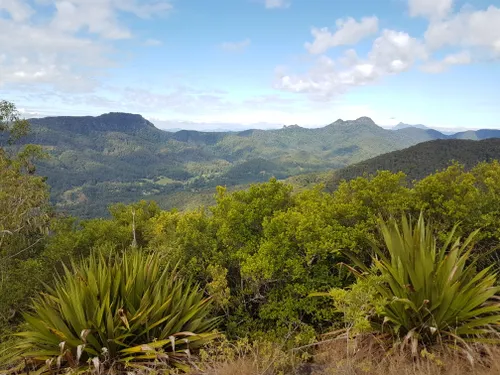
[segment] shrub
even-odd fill
[[[456,227],[447,235],[444,244],[439,247],[432,231],[432,225],[425,224],[422,213],[414,226],[408,218],[402,218],[401,228],[396,221],[380,222],[380,229],[385,245],[384,251],[376,246],[373,267],[369,268],[359,263],[365,272],[358,275],[360,279],[381,275],[387,282],[373,284],[378,294],[389,302],[382,309],[383,324],[379,328],[390,327],[395,335],[405,343],[410,343],[414,353],[420,344],[429,345],[449,341],[465,343],[467,341],[485,341],[493,326],[500,325],[500,306],[498,299],[494,299],[500,288],[496,286],[496,276],[489,267],[478,272],[476,268],[477,257],[472,256],[473,243],[478,231],[471,233],[462,243],[460,238],[454,240]]]
[[[333,301],[335,312],[342,314],[342,322],[347,330],[354,335],[374,331],[370,320],[375,319],[381,314],[387,302],[377,291],[377,285],[386,281],[382,276],[374,274],[357,280],[354,284],[347,288],[333,288],[328,292],[311,293],[309,297],[330,297]],[[335,332],[344,332],[342,330]]]
[[[34,300],[32,313],[25,315],[27,330],[19,334],[22,339],[16,348],[21,351],[17,358],[23,370],[39,369],[42,373],[65,369],[82,370],[92,368],[98,370],[114,368],[117,372],[129,367],[146,369],[152,366],[156,368],[175,366],[185,368],[191,352],[216,336],[211,332],[217,320],[210,317],[211,303],[196,286],[179,278],[175,271],[160,266],[161,260],[156,254],[146,255],[137,250],[127,253],[120,259],[105,259],[96,255],[79,265],[74,262],[71,268],[65,268],[63,276],[56,279],[55,286]]]

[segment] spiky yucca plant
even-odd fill
[[[456,227],[447,235],[447,239],[442,246],[438,246],[430,224],[426,225],[422,213],[414,226],[407,217],[402,218],[401,227],[394,219],[389,222],[380,221],[380,229],[385,245],[385,249],[381,249],[374,245],[375,253],[373,260],[374,265],[369,268],[357,262],[364,272],[357,275],[362,278],[372,275],[382,275],[386,282],[374,284],[378,293],[389,302],[383,309],[384,322],[380,328],[390,327],[396,335],[415,350],[420,344],[429,345],[448,340],[465,342],[485,340],[492,331],[492,326],[500,326],[500,305],[496,297],[500,289],[496,284],[496,276],[488,267],[478,272],[476,265],[477,256],[472,258],[473,242],[478,232],[473,232],[463,241],[455,238]]]
[[[215,337],[213,330],[216,320],[210,317],[211,303],[196,286],[179,278],[175,271],[161,267],[161,261],[157,255],[147,255],[135,250],[125,254],[121,259],[110,260],[95,256],[80,264],[75,263],[69,268],[65,268],[63,276],[56,279],[55,286],[34,300],[32,313],[24,315],[29,329],[19,334],[23,339],[17,348],[22,352],[17,358],[25,372],[37,368],[41,373],[61,370],[112,369],[119,371],[129,367],[140,368],[170,366],[183,367],[193,350]]]

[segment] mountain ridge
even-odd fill
[[[89,131],[137,131],[143,129],[157,129],[154,124],[147,120],[139,114],[135,114],[119,112],[110,112],[96,116],[54,116],[39,118],[27,119],[33,125],[41,125],[46,126],[50,124],[50,126],[59,130],[67,130],[80,133],[85,133]]]
[[[54,126],[50,123],[55,121],[60,128],[66,126],[66,130],[82,132],[78,130],[103,131],[115,131],[132,130],[137,131],[145,128],[158,130],[163,133],[172,134],[180,133],[187,134],[200,133],[209,135],[214,133],[232,135],[257,131],[272,132],[286,130],[317,130],[332,127],[347,126],[372,125],[385,130],[402,131],[411,131],[414,129],[417,131],[433,132],[436,136],[439,133],[443,138],[458,139],[484,139],[500,136],[500,129],[495,129],[483,128],[475,130],[468,130],[451,133],[442,131],[420,124],[413,125],[400,122],[400,123],[389,129],[384,128],[378,125],[369,116],[362,116],[354,120],[348,120],[338,119],[333,122],[323,126],[313,128],[303,127],[296,124],[292,125],[285,125],[281,128],[271,129],[267,129],[251,128],[243,130],[227,130],[223,129],[215,130],[200,130],[176,128],[174,129],[164,129],[160,128],[139,114],[135,114],[123,112],[110,112],[95,116],[51,116],[27,119],[31,124],[46,126]],[[87,121],[86,126],[81,129],[77,126]]]
[[[391,128],[393,130],[398,130],[408,128],[429,129],[433,129],[432,128],[422,124],[408,124],[401,122],[400,121],[397,125]]]
[[[500,160],[500,137],[479,140],[451,139],[442,139],[425,142],[403,149],[380,155],[364,161],[333,172],[331,177],[326,178],[326,186],[328,191],[333,191],[342,180],[351,180],[359,176],[373,175],[380,170],[388,170],[394,173],[401,171],[405,173],[409,182],[422,179],[430,174],[446,168],[454,162],[461,164],[466,170],[470,170],[480,162],[490,162],[494,160]]]
[[[211,189],[218,185],[235,186],[265,181],[272,177],[281,179],[301,174],[340,169],[384,153],[409,147],[421,142],[436,139],[447,139],[451,137],[434,130],[410,128],[395,131],[383,128],[367,117],[360,117],[355,120],[339,120],[320,128],[305,128],[293,126],[267,130],[253,129],[235,132],[205,132],[194,130],[181,130],[173,133],[160,129],[140,115],[114,112],[98,116],[52,117],[30,120],[33,132],[24,142],[41,144],[52,157],[38,164],[39,173],[48,177],[48,182],[52,190],[52,198],[57,207],[72,214],[85,217],[105,215],[107,205],[116,201],[130,202],[144,198],[158,200],[167,208],[176,207],[175,194]],[[478,139],[500,135],[500,131],[486,130],[477,132],[462,132],[457,137]]]

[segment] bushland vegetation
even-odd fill
[[[49,191],[44,178],[34,173],[33,159],[45,156],[36,146],[16,147],[16,139],[28,130],[12,105],[2,101],[1,131],[6,144],[0,151],[0,319],[3,371],[13,373],[64,373],[184,372],[214,374],[429,374],[496,373],[500,316],[497,273],[500,218],[500,162],[481,163],[467,171],[458,163],[410,185],[404,173],[383,172],[342,182],[332,194],[320,186],[294,193],[292,186],[274,179],[234,193],[218,186],[215,193],[216,204],[187,212],[161,210],[153,201],[111,205],[109,218],[82,220],[55,214],[48,201]]]

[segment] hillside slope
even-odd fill
[[[128,202],[146,198],[160,201],[165,209],[178,205],[178,195],[187,196],[212,189],[217,185],[235,186],[267,180],[271,177],[284,178],[300,174],[337,169],[374,157],[383,153],[408,147],[424,141],[449,137],[436,131],[427,129],[406,128],[395,131],[383,129],[366,116],[353,121],[339,120],[322,128],[312,129],[290,126],[275,130],[248,130],[240,132],[203,132],[182,130],[174,133],[161,130],[139,115],[120,113],[110,113],[95,117],[52,117],[30,120],[33,132],[26,142],[42,144],[51,156],[50,160],[39,164],[39,173],[48,177],[48,182],[52,189],[52,198],[57,207],[74,215],[85,217],[105,215],[109,204],[115,202]],[[479,134],[461,134],[460,137],[478,137],[493,134]]]
[[[464,165],[465,169],[470,169],[479,163],[485,161],[500,160],[500,138],[494,138],[477,141],[472,140],[452,139],[428,141],[405,149],[383,154],[373,158],[344,168],[322,176],[328,190],[333,191],[341,180],[350,180],[360,176],[374,174],[379,170],[388,170],[392,172],[404,172],[410,181],[422,179],[432,173],[445,168],[455,161]]]

